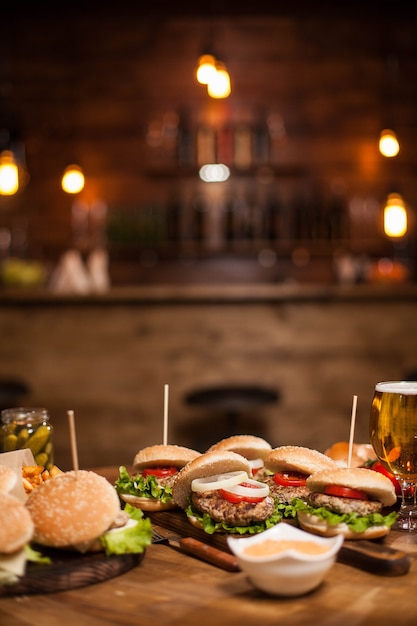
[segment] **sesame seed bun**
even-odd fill
[[[141,449],[136,455],[133,462],[134,469],[138,471],[146,467],[153,467],[165,465],[181,468],[190,461],[199,456],[201,453],[195,450],[189,448],[176,445],[164,445],[154,445]]]
[[[322,492],[327,485],[335,485],[347,487],[354,489],[365,491],[371,499],[381,501],[384,507],[394,505],[397,500],[394,487],[390,479],[384,475],[378,472],[374,472],[365,468],[339,468],[335,471],[329,470],[320,471],[308,477],[306,483],[311,492]]]
[[[371,444],[364,444],[352,443],[352,452],[351,456],[350,467],[359,467],[364,466],[367,461],[376,460],[376,455]],[[324,454],[332,459],[341,467],[348,467],[349,447],[349,443],[344,441],[339,441],[332,445],[332,446],[325,450]]]
[[[335,470],[338,466],[334,460],[316,450],[304,447],[296,446],[282,446],[274,449],[268,454],[264,460],[264,464],[266,469],[272,472],[293,471],[301,472],[309,475],[324,469]]]
[[[327,470],[320,471],[308,477],[306,483],[310,491],[322,493],[327,485],[335,485],[365,491],[372,500],[379,500],[385,507],[395,504],[397,500],[393,484],[386,476],[365,468],[339,468],[335,471]],[[323,536],[333,536],[341,534],[347,539],[351,540],[366,539],[375,539],[386,536],[390,531],[389,527],[381,524],[369,527],[362,532],[356,532],[343,523],[333,525],[313,513],[299,511],[296,516],[300,526],[305,530]]]
[[[206,452],[226,450],[235,452],[243,456],[249,460],[254,460],[259,458],[264,459],[273,447],[264,439],[260,437],[252,435],[242,435],[235,435],[221,440],[210,447]]]
[[[191,493],[191,484],[194,479],[206,477],[218,474],[241,470],[246,472],[249,477],[251,474],[251,467],[248,459],[232,451],[213,451],[202,454],[187,464],[179,473],[175,480],[172,490],[174,500],[180,508],[185,509],[188,504],[188,500]]]
[[[15,553],[22,548],[32,539],[34,529],[34,525],[30,514],[23,503],[16,497],[8,493],[0,492],[0,554],[6,555]]]
[[[9,467],[5,465],[0,465],[0,492],[9,492],[13,489],[17,482],[17,476],[16,472]]]
[[[62,548],[68,548],[94,541],[109,529],[116,516],[120,511],[120,502],[115,489],[105,478],[91,471],[80,470],[63,473],[43,483],[30,493],[26,503],[27,508],[31,515],[35,526],[34,539],[39,544],[51,547]]]

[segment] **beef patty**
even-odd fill
[[[259,522],[264,521],[270,517],[274,511],[274,499],[270,496],[257,503],[251,503],[244,500],[238,503],[232,503],[221,496],[218,490],[213,490],[200,493],[192,492],[192,503],[200,512],[209,514],[212,519],[217,522],[224,522],[233,526],[247,526],[254,522]]]
[[[374,513],[378,513],[382,510],[383,506],[381,502],[372,500],[362,500],[329,495],[322,493],[312,493],[308,496],[308,504],[315,507],[324,507],[336,513],[345,514],[356,512],[361,516]]]

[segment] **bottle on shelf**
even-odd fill
[[[237,170],[249,170],[252,164],[252,135],[250,127],[248,124],[238,124],[235,129],[234,144],[234,165]]]

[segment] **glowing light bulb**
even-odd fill
[[[201,56],[198,61],[198,65],[197,69],[196,74],[197,81],[201,84],[208,84],[212,80],[216,73],[216,61],[214,56],[207,54]]]
[[[13,153],[9,151],[4,151],[0,156],[0,195],[13,195],[19,190],[19,174],[18,167],[14,159]]]
[[[227,71],[224,66],[218,65],[217,64],[215,76],[211,79],[207,86],[208,93],[210,97],[218,99],[225,98],[229,96],[231,92],[231,88],[230,77]]]
[[[392,130],[386,129],[381,132],[379,143],[379,149],[382,155],[388,157],[392,157],[396,156],[399,152],[400,148],[398,140],[395,134]]]
[[[398,194],[392,193],[388,197],[384,210],[384,231],[387,236],[396,238],[404,236],[407,231],[407,211],[402,197]]]
[[[76,165],[69,165],[66,169],[62,178],[61,185],[62,183],[62,189],[67,193],[75,194],[80,192],[84,188],[85,180],[84,175],[80,167]]]

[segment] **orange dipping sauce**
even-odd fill
[[[244,554],[248,556],[257,557],[263,557],[281,553],[287,550],[292,549],[304,554],[317,555],[327,552],[329,548],[322,544],[312,541],[279,540],[268,539],[262,542],[254,543],[244,549]]]

